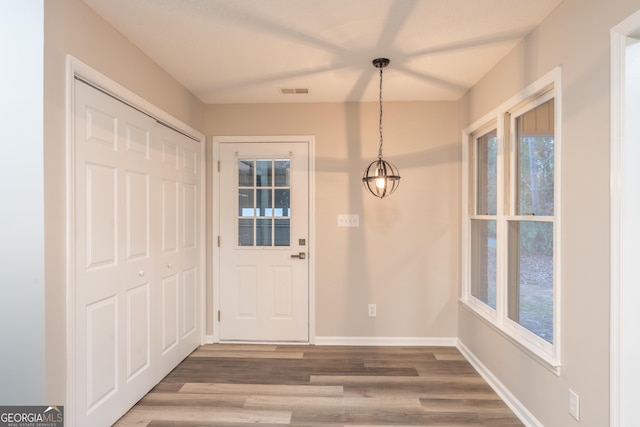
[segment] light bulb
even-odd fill
[[[386,180],[384,177],[380,177],[375,180],[376,187],[380,189],[384,189],[386,185]]]

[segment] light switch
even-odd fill
[[[347,214],[339,214],[338,216],[337,223],[338,227],[359,227],[359,215]]]

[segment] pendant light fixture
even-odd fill
[[[394,165],[387,161],[383,160],[382,150],[383,140],[383,133],[382,118],[383,114],[382,99],[382,81],[383,69],[389,65],[390,60],[386,58],[377,58],[372,61],[373,65],[380,70],[379,117],[379,144],[378,159],[374,161],[365,169],[362,179],[364,185],[373,195],[382,199],[387,196],[392,194],[397,188],[400,181],[399,171]]]

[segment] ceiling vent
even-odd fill
[[[283,94],[308,94],[309,92],[310,91],[306,88],[281,88],[280,91]]]

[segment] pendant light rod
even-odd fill
[[[380,78],[379,81],[379,148],[378,159],[382,159],[383,133],[383,112],[382,101],[383,103],[382,95],[383,73],[383,69],[389,65],[390,61],[388,58],[377,58],[372,61],[374,66],[380,70],[379,73]]]

